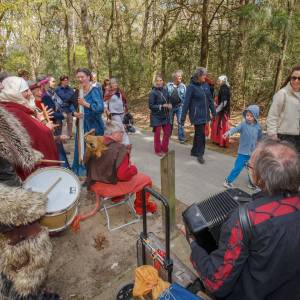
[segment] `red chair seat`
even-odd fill
[[[91,191],[92,191],[96,194],[103,197],[117,197],[131,193],[135,193],[140,191],[146,186],[151,186],[152,182],[150,177],[142,173],[139,173],[132,177],[131,181],[121,182],[121,181],[116,184],[110,184],[99,182],[96,183],[91,186]]]

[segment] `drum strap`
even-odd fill
[[[2,233],[8,240],[9,238],[9,243],[12,247],[16,245],[22,241],[35,236],[41,232],[42,228],[40,224],[36,220],[36,222],[29,224],[16,227],[12,227],[8,230]]]

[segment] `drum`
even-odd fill
[[[46,215],[41,219],[40,223],[48,228],[51,233],[59,232],[67,228],[71,224],[78,212],[78,201],[80,193],[80,182],[77,176],[70,170],[60,167],[47,167],[39,169],[34,172],[24,181],[23,186],[26,190],[47,194],[48,199],[46,211]]]

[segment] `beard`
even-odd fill
[[[36,109],[35,99],[34,96],[31,96],[28,101],[28,106],[32,109]]]

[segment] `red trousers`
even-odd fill
[[[216,118],[211,122],[211,140],[215,143],[222,147],[228,147],[229,145],[229,138],[224,139],[223,137],[224,133],[228,131],[229,129],[229,120],[228,115],[225,114],[222,116],[221,117],[219,113]]]
[[[168,152],[168,148],[171,131],[171,125],[169,124],[164,124],[166,125],[158,126],[154,127],[154,147],[155,153],[159,153],[162,152],[166,153]],[[163,136],[161,141],[161,139],[161,128],[163,131]]]

